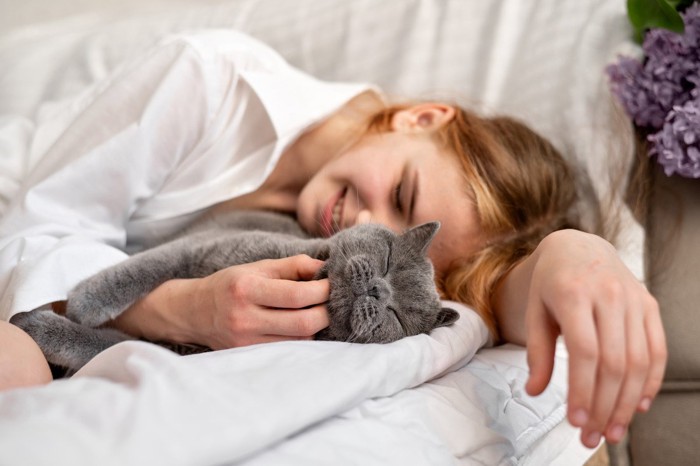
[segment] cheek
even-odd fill
[[[334,193],[334,186],[339,183],[333,181],[338,179],[335,173],[329,163],[313,176],[304,186],[298,195],[296,211],[297,219],[304,229],[310,232],[320,233],[318,221],[319,209],[323,207],[327,201]]]
[[[438,276],[442,276],[450,267],[453,261],[457,260],[470,258],[480,247],[482,242],[478,233],[466,227],[464,232],[460,234],[446,235],[441,237],[439,232],[429,248],[428,255]]]
[[[447,256],[443,250],[439,248],[435,245],[432,245],[428,251],[428,256],[433,265],[436,275],[441,276],[445,273],[449,266],[449,261],[445,259]]]
[[[316,185],[310,182],[304,186],[297,199],[296,213],[298,221],[306,231],[314,231],[313,228],[316,222],[315,216],[316,204],[314,193],[316,192]]]
[[[448,234],[445,227],[445,222],[443,222],[443,226],[433,240],[428,250],[428,256],[433,264],[435,270],[438,275],[442,275],[448,269],[450,264],[454,259],[463,257],[462,253],[464,252],[462,246],[468,242],[466,234],[457,236]]]

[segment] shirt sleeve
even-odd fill
[[[206,62],[186,41],[170,40],[117,70],[112,76],[37,125],[29,157],[38,160],[26,175],[19,195],[14,199],[0,223],[0,318],[7,320],[16,313],[30,310],[67,297],[67,292],[81,280],[126,258],[126,223],[139,205],[154,195],[202,137],[218,96],[217,83],[206,81],[220,78],[220,73],[211,73]]]

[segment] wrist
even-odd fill
[[[498,326],[501,339],[510,342],[522,345],[526,344],[527,338],[525,321],[528,299],[534,267],[539,257],[539,251],[537,247],[532,253],[514,264],[497,285],[492,296],[492,307]]]
[[[527,335],[526,316],[531,293],[541,292],[540,283],[533,283],[533,276],[554,276],[561,273],[561,262],[565,257],[569,262],[576,255],[589,259],[598,255],[600,251],[615,251],[611,244],[595,235],[572,229],[566,229],[553,232],[543,238],[533,252],[515,265],[510,270],[501,280],[494,291],[491,303],[502,338],[508,341],[524,345],[527,341]],[[533,297],[536,301],[542,298]]]
[[[165,341],[177,343],[198,343],[196,321],[192,317],[196,314],[199,279],[178,279],[167,281],[156,288],[143,298],[135,303],[114,320],[114,326],[123,331],[133,336],[153,341]]]

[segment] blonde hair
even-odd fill
[[[437,141],[460,160],[467,186],[471,190],[485,241],[471,256],[456,259],[439,281],[438,286],[444,298],[462,302],[474,308],[486,322],[494,338],[498,339],[498,331],[491,303],[492,297],[501,279],[520,261],[529,255],[549,233],[566,228],[580,228],[568,215],[577,197],[573,172],[561,155],[548,141],[516,119],[501,116],[486,118],[456,106],[456,116],[436,132]],[[388,131],[395,113],[409,106],[405,105],[385,108],[369,119],[368,131]]]

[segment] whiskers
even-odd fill
[[[353,343],[358,343],[358,340],[362,335],[355,330],[353,330],[353,331],[350,335],[346,340],[346,342]]]
[[[351,343],[366,343],[371,342],[372,338],[379,327],[377,324],[372,326],[366,326],[359,331],[355,329],[352,332],[345,341]]]
[[[334,215],[331,215],[330,224],[327,225],[317,219],[315,221],[324,236],[329,237],[344,229]],[[347,226],[351,226],[358,225],[360,213],[362,212],[358,191],[354,189],[355,199],[355,204],[357,211],[354,221]],[[366,223],[375,223],[370,211],[370,216]],[[345,206],[343,206],[343,214],[345,214]]]
[[[345,341],[351,343],[365,343],[369,342],[374,334],[378,327],[377,325],[372,326],[368,326],[364,325],[360,330],[354,329]]]

